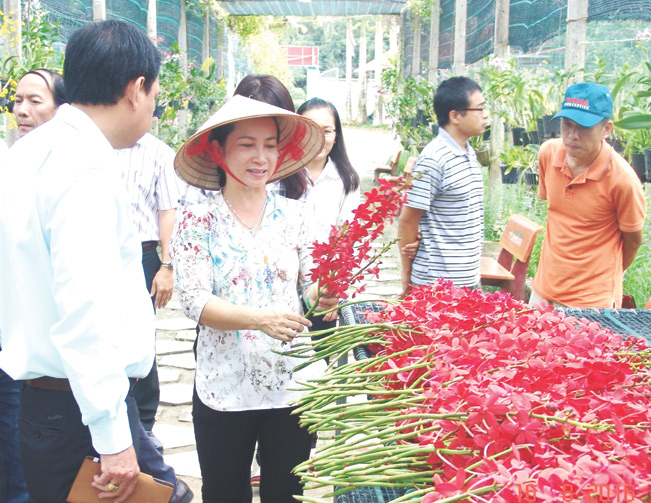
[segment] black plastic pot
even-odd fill
[[[645,167],[646,179],[647,181],[651,181],[651,148],[648,147],[643,149],[643,152],[645,160]]]
[[[530,186],[537,186],[539,183],[539,177],[538,173],[535,173],[529,169],[527,169],[524,173],[525,179],[525,183]]]
[[[521,146],[524,144],[523,141],[522,136],[525,132],[525,129],[520,127],[513,127],[512,132],[513,142],[514,146]]]
[[[507,184],[515,184],[519,181],[520,175],[520,170],[513,168],[507,174],[506,171],[509,168],[505,165],[501,165],[501,171],[502,183]]]
[[[616,152],[620,154],[623,152],[624,148],[623,144],[618,140],[606,139],[607,143],[611,145]]]
[[[552,120],[553,115],[545,115],[542,117],[543,121],[544,135],[545,139],[556,138],[560,137],[560,119]]]
[[[542,144],[546,138],[545,135],[544,125],[544,121],[542,118],[538,118],[540,119],[537,119],[537,128],[539,143]]]
[[[529,139],[529,143],[532,144],[539,144],[539,140],[538,131],[528,131],[527,134]]]
[[[631,154],[631,158],[630,159],[631,165],[642,183],[645,183],[646,179],[646,175],[645,154],[637,152]]]

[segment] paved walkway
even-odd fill
[[[175,297],[165,309],[159,310],[157,317],[157,357],[161,387],[161,401],[154,432],[164,445],[166,462],[175,468],[178,476],[187,482],[195,493],[194,503],[201,503],[201,480],[192,425],[191,404],[195,363],[192,347],[195,336],[195,323],[183,315],[178,302]],[[374,168],[377,164],[383,164],[400,146],[389,132],[360,128],[350,128],[345,130],[346,145],[353,164],[358,171],[362,180],[362,193],[371,187]],[[366,295],[374,298],[394,295],[399,292],[399,266],[395,249],[383,263],[379,280],[367,282]],[[395,238],[395,224],[386,233],[385,239]],[[254,502],[259,502],[257,488],[254,492]]]

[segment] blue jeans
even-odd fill
[[[7,503],[29,503],[29,498],[26,487],[21,466],[18,439],[19,384],[8,376],[4,371],[0,370],[0,502]]]
[[[55,391],[34,387],[22,381],[20,400],[20,423],[19,434],[24,475],[29,491],[31,500],[35,503],[65,503],[71,487],[82,463],[86,456],[100,457],[93,447],[89,429],[82,422],[80,409],[71,391]],[[135,401],[131,393],[125,399],[134,449],[137,456],[139,451],[138,417]]]
[[[138,461],[141,471],[150,475],[155,478],[169,482],[176,485],[177,479],[174,469],[165,463],[162,454],[154,447],[141,422],[139,424],[139,446]]]
[[[137,404],[141,421],[146,431],[151,431],[155,421],[155,417],[159,404],[160,394],[159,381],[156,363],[155,359],[153,365],[148,375],[137,382],[134,391],[134,396]],[[147,291],[151,291],[153,280],[160,267],[161,263],[156,248],[143,252],[142,262],[146,283]],[[152,297],[152,307],[154,300]]]

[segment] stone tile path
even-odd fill
[[[174,468],[178,476],[188,483],[196,495],[193,503],[201,503],[201,480],[192,425],[191,406],[195,363],[192,347],[195,337],[195,322],[185,318],[178,301],[175,297],[165,309],[159,310],[157,316],[157,357],[161,387],[161,403],[153,431],[165,446],[165,461]],[[351,161],[357,168],[362,180],[362,193],[370,188],[374,169],[376,164],[385,162],[398,147],[397,143],[388,132],[365,129],[346,129],[345,135]],[[393,255],[382,263],[379,279],[368,282],[364,298],[376,298],[396,295],[400,290],[399,262],[394,248]],[[395,236],[395,225],[387,231],[387,241]],[[254,503],[259,502],[258,491],[254,488]],[[311,496],[320,496],[324,491],[310,491]]]

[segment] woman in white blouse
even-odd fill
[[[346,150],[340,118],[336,109],[331,103],[319,98],[312,98],[304,103],[298,108],[297,113],[314,121],[322,128],[325,138],[324,149],[307,164],[307,169],[311,182],[303,198],[314,212],[312,224],[314,237],[320,241],[326,241],[332,226],[340,227],[344,222],[353,218],[353,212],[358,206],[360,202],[359,176],[351,164]]]
[[[323,150],[306,165],[310,180],[306,193],[303,198],[311,214],[312,237],[321,242],[326,242],[333,225],[339,227],[345,222],[354,218],[353,211],[359,206],[360,200],[359,177],[350,161],[346,150],[340,118],[336,108],[330,102],[315,97],[305,102],[298,108],[297,113],[314,121],[322,128],[325,138]],[[314,316],[310,318],[313,324],[311,330],[321,330],[333,327],[337,321],[324,322],[322,317]]]
[[[289,350],[310,322],[304,318],[298,291],[308,306],[316,302],[316,285],[309,285],[308,275],[311,265],[309,230],[299,202],[266,192],[266,184],[296,172],[322,150],[323,134],[315,123],[288,111],[237,95],[229,101],[180,148],[174,164],[179,175],[192,186],[215,191],[205,203],[184,207],[177,221],[172,248],[177,287],[185,314],[199,322],[193,416],[202,481],[203,503],[244,501],[250,485],[250,468],[257,438],[261,454],[260,496],[262,501],[292,501],[292,495],[303,494],[298,478],[291,473],[292,468],[309,457],[311,435],[299,425],[290,403],[299,397],[298,384],[324,372],[319,363],[295,372],[294,368],[304,360],[278,354]],[[338,299],[322,299],[318,309],[327,309],[337,304]]]

